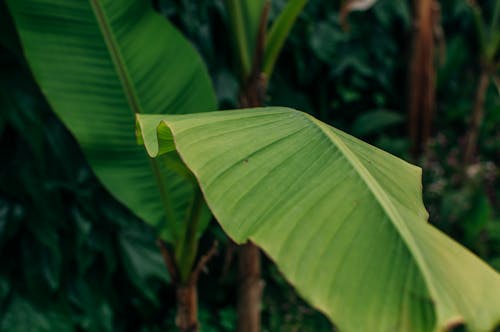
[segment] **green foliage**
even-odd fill
[[[424,161],[424,178],[427,185],[425,196],[430,212],[434,216],[433,221],[437,226],[472,249],[475,253],[484,258],[498,270],[500,270],[499,260],[500,254],[500,235],[497,230],[499,225],[498,214],[498,206],[495,201],[500,189],[499,184],[498,167],[490,158],[488,153],[488,144],[483,145],[484,152],[482,156],[484,160],[472,166],[469,170],[470,181],[464,183],[460,160],[461,154],[458,146],[443,134],[439,134],[430,145],[431,150],[427,155]],[[498,140],[492,137],[494,149],[490,152],[498,151]]]
[[[189,217],[189,208],[193,203],[196,187],[172,168],[168,159],[152,161],[134,145],[134,113],[190,113],[201,106],[206,110],[214,110],[215,104],[210,83],[202,63],[196,53],[176,30],[152,10],[148,4],[135,1],[92,1],[78,4],[52,0],[48,1],[10,1],[9,5],[22,40],[24,51],[36,78],[54,109],[77,139],[95,173],[109,191],[143,220],[156,227],[161,237],[177,244],[183,237],[185,220]],[[117,151],[124,153],[127,157],[116,163]],[[81,20],[67,20],[68,17],[79,17]]]
[[[409,164],[327,125],[306,114],[289,109],[276,107],[178,116],[138,115],[139,125],[148,154],[155,158],[175,148],[198,179],[208,204],[218,221],[235,242],[242,243],[251,240],[262,248],[308,301],[328,315],[342,331],[375,330],[427,331],[442,330],[461,322],[473,331],[491,330],[500,322],[500,279],[498,274],[466,250],[427,223],[427,213],[421,200],[420,169]]]
[[[271,77],[275,63],[292,28],[298,16],[302,11],[308,0],[292,0],[287,2],[286,6],[280,10],[279,14],[275,19],[272,25],[269,28],[267,22],[271,1],[267,0],[247,0],[243,1],[233,0],[226,0],[227,14],[232,33],[232,38],[238,52],[234,56],[239,60],[240,70],[240,80],[245,84],[245,80],[249,78],[252,70],[261,71],[266,74],[268,79]],[[261,38],[259,41],[259,33],[262,33]]]
[[[140,252],[142,243],[151,243],[148,252],[155,252],[154,235],[108,195],[92,175],[77,146],[47,105],[23,65],[24,60],[6,13],[0,9],[0,42],[8,48],[0,48],[0,79],[3,85],[0,91],[0,149],[2,153],[0,170],[0,323],[17,297],[15,307],[49,316],[70,317],[77,331],[129,331],[168,331],[174,328],[173,291],[164,284],[165,277],[152,276],[145,281],[159,304],[155,305],[148,299],[145,289],[137,287],[125,265],[124,249],[119,246],[122,231],[143,234],[143,241],[128,241]],[[358,118],[368,110],[391,110],[405,118],[406,59],[411,23],[408,2],[381,0],[367,12],[350,14],[350,31],[343,32],[338,22],[339,1],[310,0],[285,43],[271,82],[268,103],[306,110],[322,120],[351,133]],[[477,74],[478,47],[470,8],[465,1],[442,1],[442,23],[446,39],[446,55],[439,69],[435,137],[429,147],[430,155],[423,160],[425,202],[430,214],[430,222],[442,229],[500,270],[500,186],[498,168],[500,145],[499,94],[491,84],[486,101],[486,117],[480,135],[479,156],[480,166],[477,180],[471,187],[460,181],[461,144],[473,100]],[[227,40],[229,25],[222,1],[158,0],[160,11],[188,37],[208,64],[220,104],[224,108],[236,108],[239,84],[231,69],[235,61]],[[215,236],[221,243],[221,253],[209,267],[209,274],[202,276],[199,289],[201,326],[208,331],[233,331],[236,276],[231,264],[227,272],[221,271],[229,247],[217,226],[211,226],[201,247],[209,246]],[[266,282],[263,317],[263,331],[330,331],[328,320],[301,301],[270,261],[263,265]],[[362,139],[404,157],[407,149],[405,130],[407,123],[403,121],[365,135]],[[46,265],[57,266],[57,254],[61,256],[59,288],[48,293],[50,276],[58,273],[39,273]],[[288,1],[272,0],[270,23],[274,22]],[[486,21],[490,22],[496,0],[481,1]],[[467,225],[477,215],[482,231]],[[58,253],[43,248],[53,238]],[[37,254],[32,260],[20,257],[22,251]],[[4,106],[7,101],[15,106],[14,110]],[[30,275],[36,276],[34,281],[26,281]],[[42,252],[51,259],[42,260]],[[72,305],[66,305],[69,293]],[[27,330],[11,328],[14,332]]]
[[[262,65],[264,73],[270,77],[273,71],[274,65],[289,34],[298,16],[302,11],[308,0],[290,0],[281,12],[269,30],[269,33],[266,39],[263,63]]]
[[[403,116],[394,111],[382,110],[377,110],[373,111],[367,111],[362,115],[357,118],[352,127],[352,131],[355,136],[362,137],[375,134],[392,126],[399,124],[401,124],[404,120]]]
[[[140,326],[161,326],[163,321],[157,318],[161,313],[173,309],[171,304],[159,300],[159,295],[169,293],[164,281],[168,279],[166,268],[158,263],[162,257],[156,249],[154,233],[109,195],[93,175],[75,141],[51,111],[26,68],[8,51],[0,47],[0,113],[4,126],[0,134],[0,148],[3,158],[0,175],[0,249],[2,263],[0,267],[0,330],[12,332],[35,331],[121,331],[138,330]],[[136,262],[129,256],[148,253],[147,259]],[[120,239],[128,239],[127,248]]]
[[[231,29],[230,30],[233,34],[232,38],[237,50],[235,57],[239,59],[240,69],[240,74],[243,80],[249,75],[251,70],[257,42],[257,38],[261,17],[266,0],[225,0],[226,6],[228,10],[228,19],[230,22]]]

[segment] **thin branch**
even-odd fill
[[[193,270],[189,279],[189,283],[194,284],[196,284],[200,273],[204,270],[207,264],[211,259],[213,256],[217,254],[218,250],[218,241],[214,241],[211,248],[208,250],[206,254],[201,257],[195,269]]]

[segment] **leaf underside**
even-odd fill
[[[500,322],[500,279],[498,274],[470,252],[427,223],[427,215],[421,199],[421,173],[420,169],[325,124],[304,113],[285,108],[272,107],[261,109],[241,110],[177,116],[139,115],[138,125],[148,152],[153,157],[175,148],[197,178],[210,208],[226,232],[238,243],[251,239],[273,259],[287,278],[309,302],[324,312],[343,331],[443,331],[458,323],[465,323],[470,331],[489,331]]]

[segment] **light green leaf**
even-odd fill
[[[276,19],[271,28],[266,41],[262,71],[269,77],[272,75],[274,65],[285,42],[298,16],[307,2],[309,0],[289,0],[286,6]]]
[[[179,172],[169,161],[173,156],[153,160],[138,146],[134,135],[135,113],[187,113],[214,110],[216,102],[206,69],[199,56],[194,49],[170,23],[154,12],[149,1],[116,0],[69,1],[65,0],[11,0],[8,5],[20,35],[26,57],[37,80],[50,104],[78,141],[94,171],[106,188],[119,200],[145,221],[158,228],[162,238],[174,242],[183,237],[183,229],[197,186],[185,176],[186,170]]]
[[[309,302],[322,311],[343,331],[389,331],[420,332],[441,331],[458,322],[465,322],[471,331],[489,331],[500,322],[500,276],[471,253],[426,222],[427,213],[422,203],[420,169],[323,123],[304,113],[278,107],[177,116],[139,115],[139,120],[146,148],[153,158],[160,149],[155,134],[159,123],[162,130],[169,128],[181,157],[197,178],[210,208],[226,232],[238,243],[251,239],[273,259],[287,278]]]

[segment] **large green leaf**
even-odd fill
[[[308,301],[327,314],[342,331],[441,331],[460,322],[465,322],[471,331],[489,331],[500,322],[500,279],[498,274],[475,256],[426,222],[427,213],[422,203],[420,169],[323,123],[304,113],[285,108],[257,109],[176,116],[139,115],[139,123],[143,140],[152,158],[176,147],[184,161],[197,177],[210,208],[226,232],[239,244],[250,239],[260,246],[277,264],[288,279]]]
[[[8,4],[21,38],[25,54],[35,76],[50,104],[78,141],[97,176],[110,192],[142,219],[159,228],[162,238],[170,240],[182,239],[182,224],[188,217],[188,209],[193,202],[196,186],[179,166],[178,159],[174,153],[155,160],[149,158],[142,148],[136,145],[134,133],[135,113],[190,113],[216,109],[214,94],[204,65],[195,50],[170,23],[153,11],[149,1],[123,0],[100,0],[78,1],[56,0],[11,0]]]

